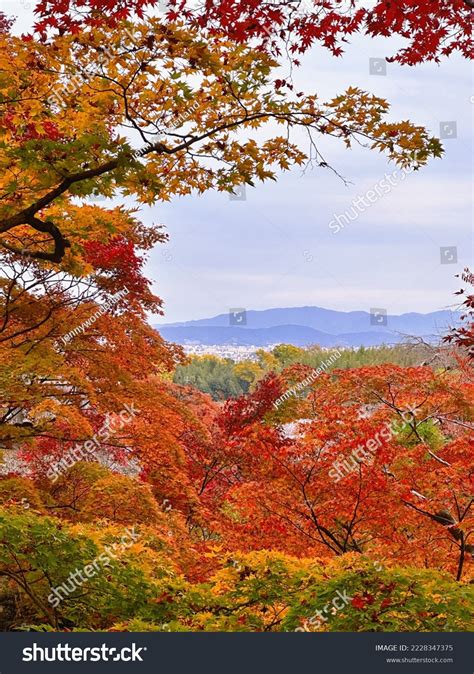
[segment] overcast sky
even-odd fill
[[[348,85],[356,85],[392,101],[392,119],[408,119],[428,127],[437,136],[442,122],[457,122],[457,138],[444,140],[446,152],[442,160],[433,160],[428,167],[397,182],[390,192],[370,205],[341,231],[328,227],[334,216],[351,209],[353,199],[364,194],[395,168],[383,155],[364,149],[347,150],[334,142],[323,144],[330,163],[353,184],[347,186],[331,172],[319,168],[302,175],[299,169],[280,175],[278,181],[247,189],[245,201],[230,201],[229,196],[214,193],[180,199],[153,209],[154,220],[167,223],[171,243],[154,251],[148,267],[158,293],[166,300],[166,314],[162,322],[208,317],[238,307],[250,309],[310,305],[347,311],[382,307],[392,314],[410,311],[428,312],[453,305],[452,292],[460,287],[455,275],[472,260],[472,90],[470,65],[456,57],[442,64],[409,68],[387,63],[387,76],[369,75],[369,58],[387,55],[388,42],[358,40],[341,59],[335,59],[322,49],[314,49],[305,59],[296,77],[301,89],[329,96],[344,91]],[[457,264],[451,250],[443,254],[447,264],[441,264],[440,248],[456,246]]]
[[[440,124],[456,121],[457,137],[444,140],[445,155],[420,171],[396,182],[389,192],[361,211],[341,232],[329,227],[335,216],[351,210],[352,200],[364,194],[397,168],[377,152],[359,148],[347,152],[342,145],[329,140],[321,144],[329,162],[352,184],[347,186],[329,170],[315,169],[302,176],[300,168],[280,175],[277,182],[246,189],[246,201],[231,200],[227,194],[212,193],[176,199],[170,203],[142,209],[141,216],[145,222],[165,223],[170,235],[170,244],[157,247],[150,256],[146,270],[156,292],[165,300],[165,317],[152,322],[169,322],[207,317],[239,307],[249,309],[310,305],[347,311],[384,307],[390,314],[411,311],[428,312],[454,305],[453,293],[460,285],[454,276],[472,262],[472,130],[473,97],[471,65],[457,56],[441,63],[410,67],[387,64],[387,75],[370,75],[369,59],[390,55],[397,44],[393,41],[359,38],[347,48],[345,56],[337,60],[319,46],[307,54],[295,75],[297,88],[329,98],[353,84],[388,99],[392,103],[391,120],[407,119],[425,126],[435,135],[440,134]],[[4,12],[18,14],[21,3],[0,1]],[[22,10],[21,26],[28,26],[30,12]],[[445,264],[441,264],[440,247],[450,248],[442,254]]]

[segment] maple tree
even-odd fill
[[[62,269],[78,275],[87,271],[88,256],[93,262],[100,245],[108,245],[108,256],[116,251],[120,239],[123,246],[140,243],[154,235],[131,224],[131,215],[122,208],[108,209],[93,205],[78,205],[77,201],[93,195],[113,196],[118,190],[144,204],[207,189],[230,191],[238,185],[275,177],[275,166],[284,170],[309,160],[328,167],[313,140],[309,157],[286,137],[278,135],[259,143],[248,134],[272,121],[287,128],[304,127],[310,132],[340,138],[348,147],[356,140],[384,152],[400,165],[419,168],[432,156],[441,156],[441,144],[421,127],[406,121],[398,123],[385,120],[389,107],[384,100],[353,87],[325,104],[313,95],[290,95],[271,86],[271,74],[276,62],[266,54],[217,36],[204,43],[198,30],[178,24],[165,25],[152,18],[137,24],[122,24],[111,31],[101,26],[73,36],[57,37],[47,44],[2,34],[2,149],[0,155],[4,197],[0,206],[2,247],[10,253],[63,264]],[[131,132],[142,146],[134,149],[127,134]]]
[[[171,5],[166,19],[146,15],[153,2],[66,1],[39,3],[37,33],[19,37],[11,34],[11,21],[0,15],[0,393],[0,597],[8,609],[1,618],[8,630],[31,622],[37,629],[278,631],[298,628],[336,590],[349,588],[354,597],[345,609],[313,629],[462,629],[468,622],[473,545],[472,492],[472,375],[461,348],[455,351],[455,367],[401,367],[391,364],[334,371],[314,377],[311,357],[288,344],[258,355],[258,362],[233,368],[246,393],[228,401],[212,399],[175,375],[188,363],[180,347],[165,342],[148,324],[147,313],[162,313],[162,303],[144,272],[147,253],[168,239],[161,225],[143,225],[138,209],[182,195],[209,190],[231,192],[239,185],[276,178],[279,171],[309,163],[331,167],[318,150],[317,139],[329,135],[348,147],[359,142],[401,165],[418,169],[442,153],[440,142],[414,123],[390,121],[387,101],[353,87],[327,103],[277,77],[279,48],[287,41],[294,56],[318,40],[338,55],[341,41],[353,32],[413,34],[413,42],[396,58],[409,63],[467,50],[466,11],[462,2],[442,3],[435,27],[432,6],[413,1],[400,9],[381,1],[370,11],[329,0],[302,14],[298,3],[208,2],[196,10],[181,1]],[[116,548],[126,527],[135,526],[138,537],[56,604],[49,596],[76,570]],[[309,151],[292,141],[292,132],[303,128],[310,134]],[[465,327],[448,336],[455,346],[469,346]],[[307,388],[275,405],[289,389],[307,380]]]
[[[296,371],[286,373],[287,381],[283,385],[273,378],[263,380],[253,395],[228,402],[224,418],[230,437],[229,448],[235,466],[218,479],[226,484],[226,508],[228,515],[221,524],[228,535],[237,528],[239,547],[275,546],[275,531],[282,535],[278,547],[294,555],[310,548],[316,554],[340,555],[350,551],[364,552],[413,562],[422,558],[461,577],[465,561],[472,554],[472,442],[469,438],[473,388],[461,375],[436,374],[427,368],[386,367],[338,371],[337,376],[321,375],[311,387],[306,399],[290,398],[275,412],[271,405],[292,382]],[[282,422],[303,419],[293,438],[282,432]],[[295,368],[301,381],[305,367]],[[370,451],[354,451],[362,446]]]
[[[273,58],[220,36],[204,42],[199,30],[181,25],[165,25],[153,18],[134,24],[122,23],[111,30],[100,25],[77,34],[57,36],[46,45],[34,39],[13,37],[6,29],[1,36],[2,94],[0,164],[2,171],[0,244],[3,256],[1,346],[2,352],[3,440],[7,448],[22,442],[25,459],[44,472],[47,468],[41,456],[58,456],[100,429],[105,413],[118,413],[125,402],[151,400],[149,376],[171,370],[181,357],[178,349],[167,345],[145,322],[145,311],[161,311],[161,300],[152,294],[149,281],[143,276],[144,253],[166,239],[161,227],[143,227],[133,210],[119,206],[105,207],[87,199],[103,196],[132,195],[144,205],[206,188],[230,191],[238,184],[274,177],[274,166],[285,169],[305,161],[305,153],[283,135],[256,142],[250,134],[270,120],[289,128],[303,126],[312,132],[336,136],[349,146],[354,139],[365,140],[403,165],[419,166],[440,153],[440,143],[414,124],[386,122],[387,103],[354,88],[324,105],[314,96],[291,97],[270,87]],[[132,427],[108,444],[105,450],[122,460]],[[172,400],[161,383],[155,389],[162,400]],[[103,314],[100,307],[113,302]],[[176,415],[178,426],[185,412]],[[313,159],[325,165],[319,154]],[[125,296],[115,299],[126,288]]]
[[[453,343],[465,349],[469,358],[474,360],[474,294],[467,291],[468,286],[474,286],[474,276],[467,267],[461,275],[462,280],[466,283],[466,289],[465,287],[455,293],[464,297],[461,307],[462,311],[460,319],[462,325],[452,328],[449,334],[444,337],[444,342]]]
[[[163,15],[171,21],[183,16],[190,25],[196,25],[213,33],[222,33],[239,42],[253,41],[257,46],[280,54],[283,48],[295,58],[318,41],[336,56],[342,53],[344,44],[357,32],[371,37],[399,35],[409,43],[397,52],[392,60],[411,65],[429,60],[437,60],[458,51],[467,57],[472,55],[471,21],[473,4],[471,0],[437,0],[431,3],[420,0],[405,0],[396,3],[389,0],[378,0],[374,3],[361,3],[354,0],[279,0],[264,2],[260,0],[209,0],[197,5],[189,0],[167,0]],[[164,4],[156,0],[72,0],[39,0],[35,11],[39,18],[35,28],[44,36],[48,30],[77,33],[85,26],[95,26],[103,22],[113,26],[122,19],[135,15],[142,16],[148,9]]]
[[[392,567],[352,554],[325,564],[320,559],[292,557],[278,552],[264,550],[239,555],[235,560],[216,548],[207,554],[219,563],[207,582],[189,582],[179,572],[174,551],[147,526],[136,526],[137,540],[126,549],[119,549],[123,529],[109,523],[93,528],[84,524],[72,526],[31,512],[0,508],[0,540],[5,541],[0,550],[0,575],[18,588],[20,595],[16,608],[5,602],[1,622],[6,629],[10,628],[19,609],[33,621],[32,629],[72,631],[76,629],[121,631],[327,631],[336,630],[359,631],[462,631],[470,621],[473,590],[427,569]],[[56,595],[78,567],[99,559],[105,560],[105,572],[92,574],[87,582],[62,593],[62,601],[53,608],[47,598]],[[336,595],[347,599],[344,609],[322,613]],[[50,542],[47,550],[41,542],[46,539]],[[115,544],[115,559],[109,556]]]

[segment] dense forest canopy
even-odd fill
[[[177,366],[173,375],[173,382],[183,386],[190,385],[207,394],[217,401],[237,397],[253,390],[258,382],[271,372],[280,373],[291,365],[306,365],[316,370],[322,363],[337,357],[337,369],[343,369],[392,363],[404,366],[429,365],[434,368],[455,366],[456,362],[448,348],[442,348],[414,339],[412,343],[391,346],[330,349],[315,346],[303,348],[288,344],[282,344],[268,350],[256,349],[254,356],[236,362],[231,358],[223,358],[215,355],[189,356],[188,361]]]

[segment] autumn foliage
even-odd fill
[[[434,1],[406,0],[397,3],[390,0],[378,0],[374,3],[359,3],[354,0],[282,0],[278,2],[262,2],[258,0],[208,0],[197,5],[187,0],[168,0],[163,11],[171,21],[181,16],[190,24],[228,35],[233,40],[240,42],[253,41],[257,46],[280,54],[285,43],[294,58],[318,41],[337,56],[342,53],[344,44],[356,33],[364,33],[368,37],[399,35],[408,40],[408,45],[393,56],[394,60],[411,65],[429,60],[439,61],[442,57],[457,51],[468,57],[472,54],[471,29],[471,0]],[[48,30],[76,33],[85,27],[105,24],[113,26],[122,20],[134,16],[142,17],[146,10],[159,5],[158,0],[67,0],[41,0],[36,7],[38,18],[35,29],[45,37]]]
[[[283,43],[288,40],[292,59],[318,41],[338,55],[344,41],[357,32],[410,36],[408,46],[395,57],[404,64],[436,59],[458,50],[467,56],[467,3],[378,2],[369,10],[338,1],[318,2],[301,14],[294,3],[206,2],[196,11],[184,1],[171,2],[165,18],[146,12],[155,2],[39,1],[36,28],[30,35],[14,36],[9,19],[0,20],[0,256],[0,592],[2,629],[210,631],[368,630],[461,631],[468,627],[471,608],[474,548],[472,435],[474,382],[468,356],[471,334],[464,326],[448,336],[451,365],[379,365],[339,369],[311,378],[313,367],[295,360],[290,347],[282,344],[260,369],[243,364],[236,371],[247,387],[244,395],[216,400],[174,377],[188,363],[180,347],[166,342],[148,323],[147,315],[164,311],[144,271],[147,254],[168,238],[161,224],[145,225],[141,209],[177,196],[214,190],[230,193],[237,186],[277,178],[279,172],[312,162],[324,170],[331,165],[313,150],[314,138],[331,136],[349,149],[357,141],[400,165],[417,169],[443,154],[440,142],[413,121],[393,121],[387,101],[353,86],[328,102],[274,80]],[[93,563],[97,571],[55,603],[49,599],[74,571]],[[344,609],[319,623],[311,618],[339,590],[351,597]],[[309,377],[311,383],[299,396],[274,404],[287,390]],[[309,133],[311,148],[302,147],[292,135],[301,127]],[[119,542],[131,527],[134,534],[126,546]]]

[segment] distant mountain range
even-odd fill
[[[328,347],[341,346],[371,346],[400,343],[410,336],[422,337],[427,341],[437,341],[454,324],[458,323],[458,314],[450,311],[439,311],[426,314],[408,313],[397,315],[373,314],[363,311],[344,312],[315,307],[297,307],[262,310],[236,311],[210,318],[155,326],[166,340],[185,345],[190,344],[213,345],[247,345],[264,346],[280,343],[288,343],[298,346],[308,346],[314,344]]]

